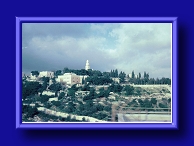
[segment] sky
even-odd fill
[[[123,71],[127,74],[131,73],[134,70],[135,75],[141,73],[143,77],[144,71],[148,73],[150,78],[160,78],[164,77],[171,78],[171,40],[172,36],[171,29],[171,23],[22,23],[22,72],[28,73],[34,70],[43,71],[63,70],[66,66],[70,69],[85,69],[86,60],[89,60],[91,69],[103,71],[110,71],[117,68],[119,72]]]

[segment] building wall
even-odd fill
[[[32,75],[32,72],[30,75],[30,79],[32,80],[36,80],[37,78],[37,77]]]
[[[72,75],[71,78],[71,84],[79,84],[80,82],[80,77],[76,75]]]
[[[54,72],[48,71],[43,71],[39,73],[39,77],[44,77],[42,76],[53,78],[54,76]]]
[[[63,75],[57,76],[59,77],[55,80],[58,82],[66,82],[66,84],[71,85],[76,84],[80,84],[81,82],[80,76],[77,75],[73,73],[66,73]]]

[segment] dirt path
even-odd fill
[[[86,116],[81,116],[70,114],[59,112],[55,112],[57,111],[52,110],[42,107],[40,107],[36,108],[40,111],[43,111],[44,113],[56,116],[60,117],[59,116],[66,118],[70,115],[72,119],[74,116],[76,120],[82,121],[82,118],[84,118],[90,122],[108,122],[106,121],[100,120],[92,117]]]

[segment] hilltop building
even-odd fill
[[[43,72],[39,72],[39,77],[45,77],[43,76],[47,77],[52,78],[54,77],[54,72],[48,71],[41,71]]]
[[[63,75],[59,75],[57,79],[55,80],[58,82],[64,82],[68,85],[79,84],[81,84],[82,79],[81,81],[80,76],[77,75],[73,73],[66,73]]]

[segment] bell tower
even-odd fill
[[[90,68],[89,61],[88,60],[86,61],[85,70],[91,69]]]

